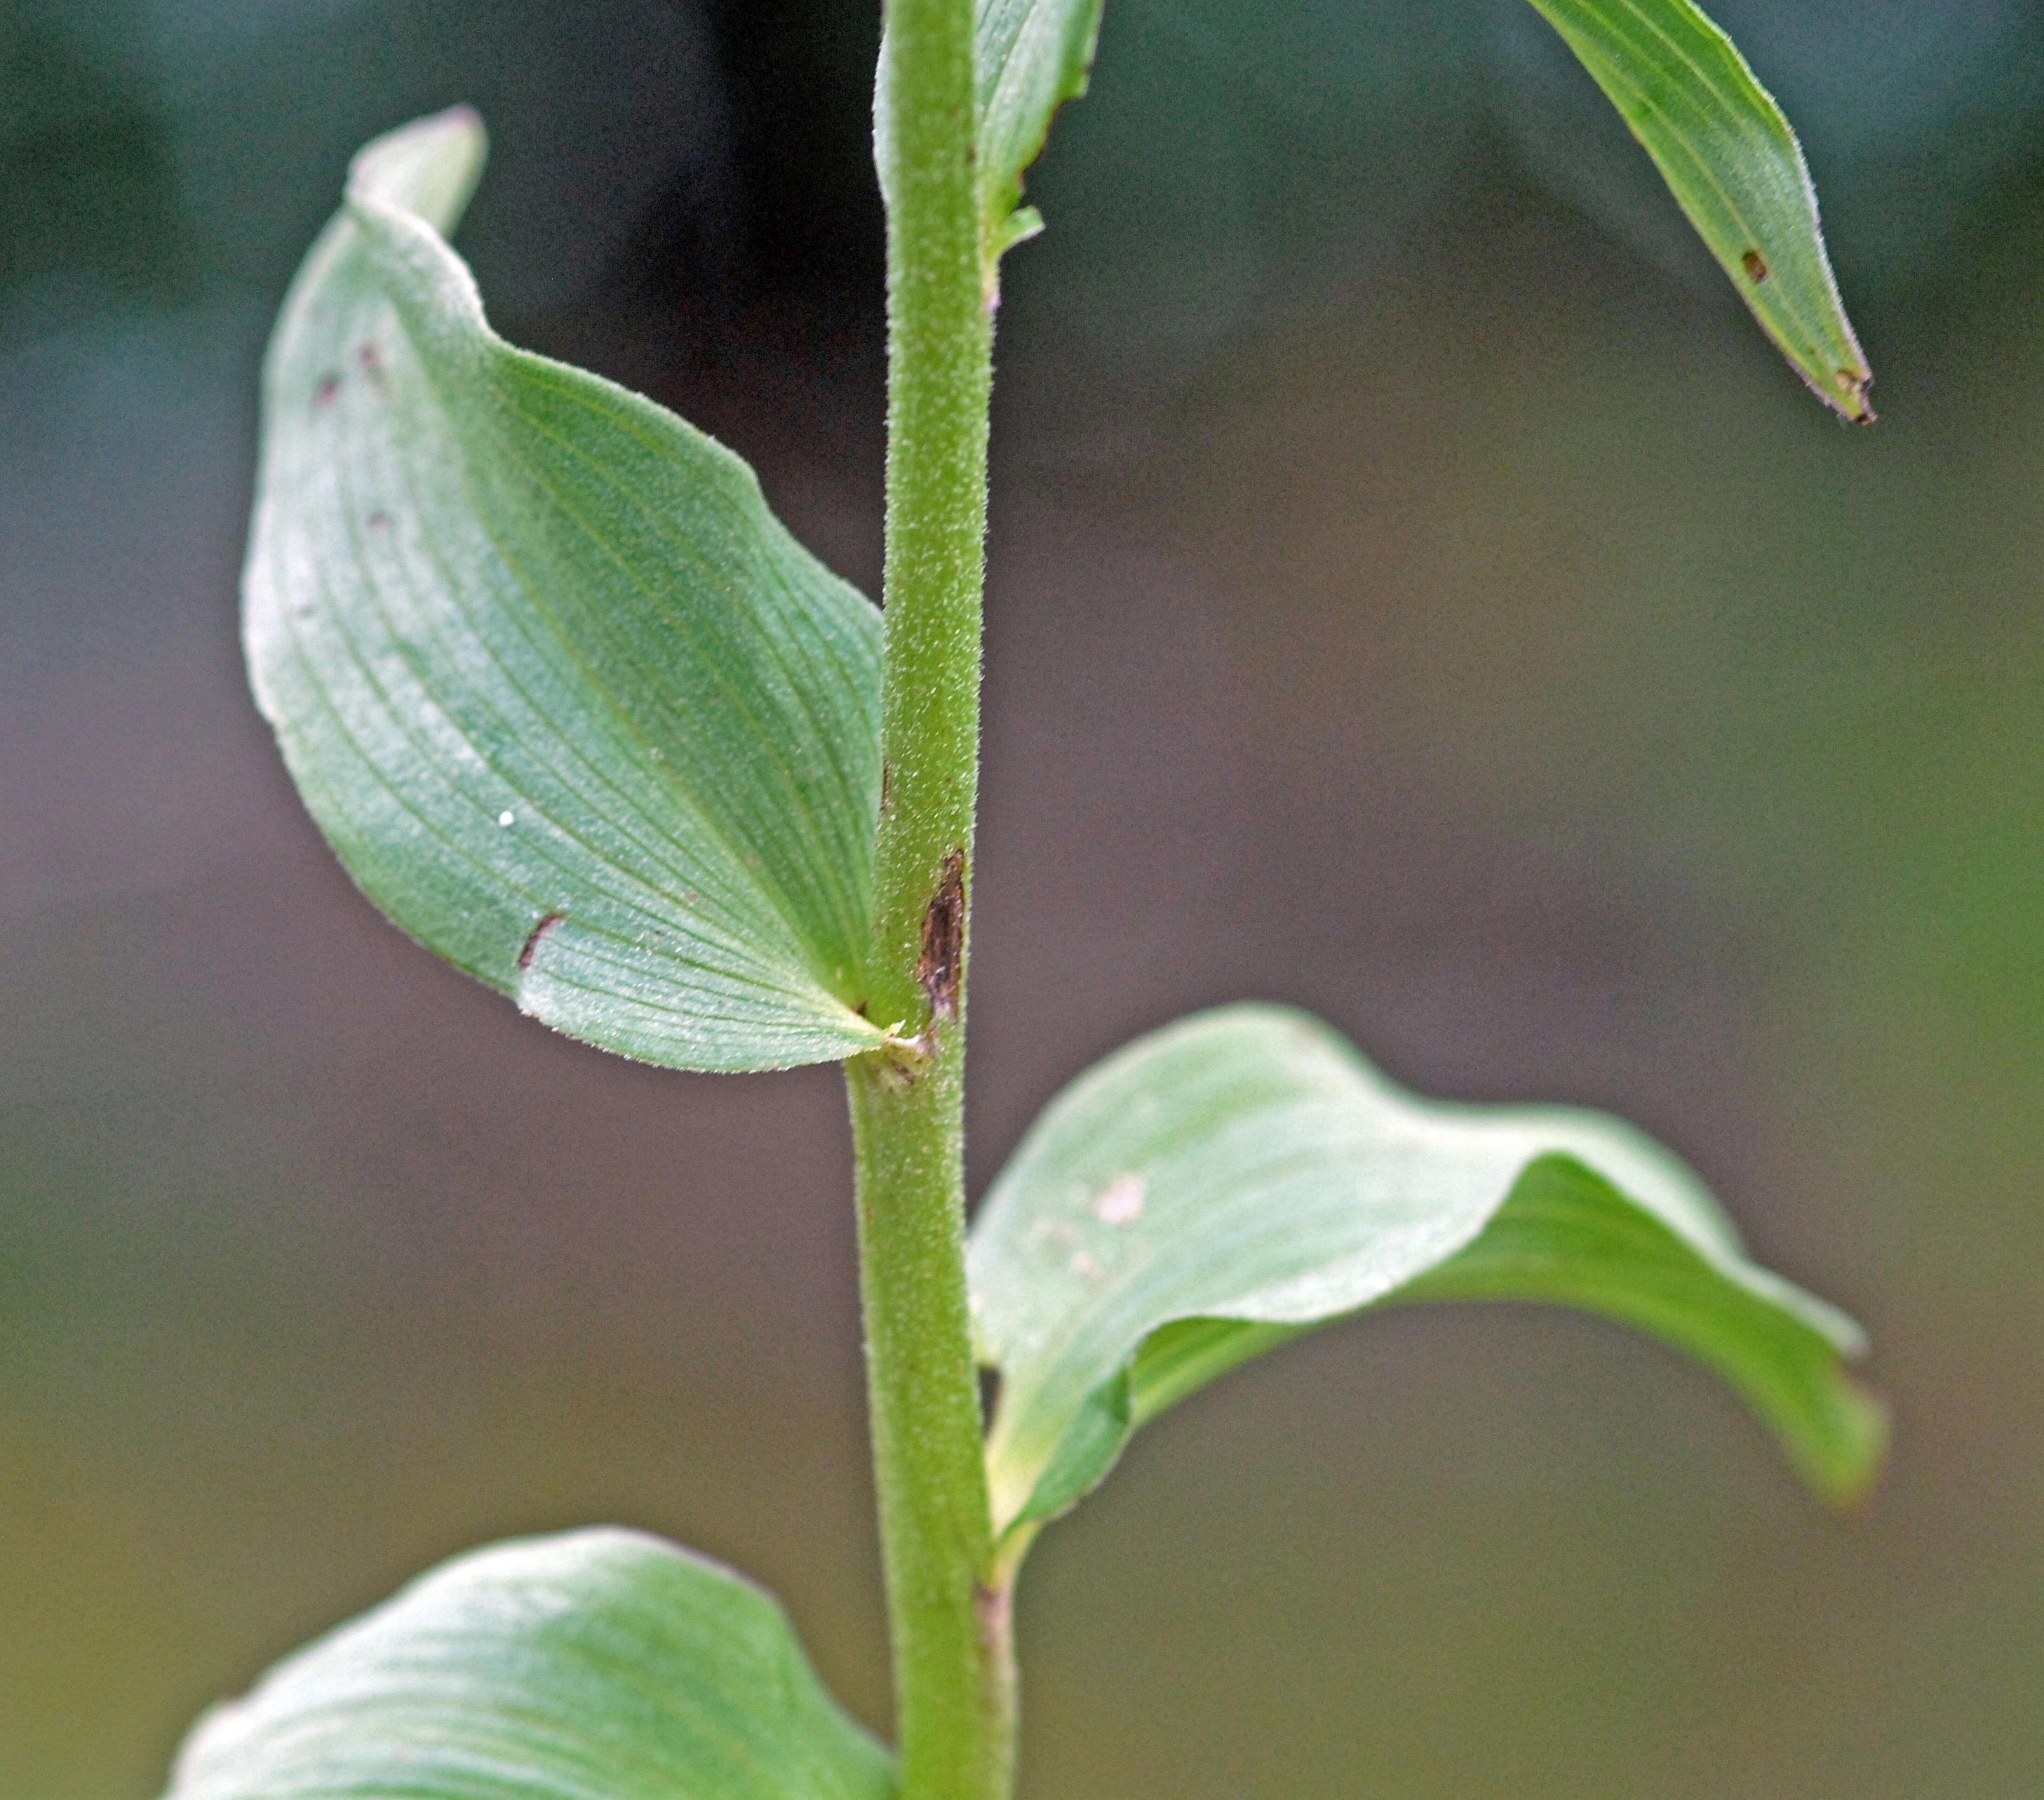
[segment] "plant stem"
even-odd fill
[[[990,333],[982,292],[975,181],[972,0],[886,0],[878,153],[888,202],[889,362],[882,748],[886,771],[877,850],[869,1014],[916,1045],[900,1057],[878,1052],[848,1064],[872,1436],[891,1631],[903,1800],[1005,1800],[1012,1784],[1014,1690],[1005,1588],[997,1583],[965,1281],[962,1131],[966,937],[975,801]]]
[[[1007,1648],[1005,1587],[994,1582],[978,1398],[966,1330],[962,1217],[956,1177],[957,1113],[940,1052],[939,1065],[909,1087],[871,1056],[848,1066],[858,1180],[859,1240],[872,1436],[890,1621],[903,1800],[1006,1800],[1012,1779],[1013,1671]]]

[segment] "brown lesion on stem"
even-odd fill
[[[904,1090],[928,1073],[940,1052],[937,1027],[957,1017],[964,965],[966,912],[965,852],[961,848],[947,852],[940,866],[937,886],[924,914],[915,975],[929,1007],[929,1019],[912,1036],[904,1036],[908,1021],[896,1024],[878,1052],[882,1079],[893,1092]]]
[[[1008,1580],[974,1586],[974,1603],[982,1648],[990,1660],[1012,1656],[1012,1586]]]
[[[938,1022],[956,1017],[963,967],[966,909],[965,886],[966,856],[963,848],[949,852],[942,864],[938,887],[924,913],[916,977],[930,1005],[932,1020]]]
[[[1012,1793],[1018,1713],[1018,1683],[1014,1644],[1012,1575],[975,1584],[973,1598],[979,1640],[979,1702],[982,1734],[981,1749],[986,1792]]]

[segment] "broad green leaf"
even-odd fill
[[[1100,26],[1102,0],[978,0],[975,17],[975,86],[978,113],[977,149],[984,254],[990,279],[1000,255],[1042,229],[1043,221],[1034,209],[1020,206],[1023,173],[1040,154],[1058,107],[1085,93]]]
[[[889,1754],[843,1714],[820,1684],[780,1608],[769,1595],[725,1568],[646,1535],[612,1528],[509,1542],[463,1556],[421,1577],[389,1602],[280,1663],[245,1697],[203,1717],[179,1755],[166,1800],[890,1800],[897,1788]]]
[[[1818,395],[1854,423],[1873,421],[1865,393],[1873,377],[1844,310],[1822,240],[1815,195],[1797,141],[1786,119],[1727,36],[1689,0],[1531,0],[1593,76],[1656,163],[1683,210],[1770,337]]]
[[[1631,1323],[1697,1356],[1745,1395],[1812,1483],[1832,1499],[1850,1498],[1870,1478],[1885,1440],[1882,1411],[1842,1368],[1863,1348],[1858,1329],[1832,1308],[1744,1259],[1735,1233],[1692,1175],[1649,1140],[1616,1121],[1575,1109],[1470,1108],[1427,1102],[1393,1087],[1324,1025],[1287,1009],[1246,1005],[1198,1015],[1135,1041],[1082,1076],[1052,1101],[993,1185],[971,1234],[969,1268],[981,1358],[1001,1377],[987,1455],[998,1528],[1026,1528],[1071,1506],[1105,1475],[1133,1429],[1229,1367],[1311,1327],[1377,1302],[1499,1298],[1563,1302]]]
[[[344,207],[312,250],[288,297],[265,366],[261,472],[244,582],[246,644],[255,690],[309,808],[359,886],[406,933],[551,1025],[601,1047],[670,1067],[739,1071],[841,1058],[872,1047],[883,1034],[860,1015],[878,793],[879,618],[873,606],[812,559],[771,516],[742,461],[655,404],[594,375],[512,348],[488,328],[469,271],[444,242],[481,168],[484,137],[474,114],[458,109],[379,138],[355,159]]]

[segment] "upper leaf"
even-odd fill
[[[555,1027],[606,1048],[672,1067],[736,1071],[840,1058],[871,1048],[884,1035],[861,1016],[879,779],[880,625],[876,609],[809,556],[771,516],[746,464],[659,406],[592,375],[510,347],[490,329],[469,271],[444,241],[480,171],[484,137],[474,114],[456,109],[377,140],[355,159],[344,206],[309,255],[287,300],[265,364],[262,466],[244,582],[246,646],[256,693],[309,810],[363,890],[411,936]]]
[[[460,1557],[423,1576],[389,1602],[279,1663],[245,1697],[202,1718],[179,1756],[166,1800],[892,1800],[897,1788],[889,1756],[840,1711],[818,1682],[782,1612],[770,1596],[728,1570],[653,1538],[621,1529],[599,1529],[502,1544]]]
[[[1598,83],[1654,160],[1685,213],[1766,332],[1816,394],[1852,421],[1872,422],[1865,392],[1873,376],[1844,310],[1823,243],[1814,190],[1796,140],[1783,113],[1727,36],[1689,0],[1532,0]]]
[[[977,150],[984,252],[990,274],[1001,253],[1042,229],[1042,220],[1032,208],[1019,208],[1024,172],[1042,152],[1056,109],[1085,93],[1101,17],[1102,0],[978,0],[975,17],[975,88],[978,114]]]
[[[1135,1041],[1079,1078],[1052,1101],[995,1183],[971,1234],[969,1267],[981,1355],[1002,1377],[987,1453],[997,1528],[1026,1527],[1071,1505],[1104,1475],[1135,1427],[1228,1368],[1310,1326],[1391,1298],[1515,1298],[1562,1301],[1626,1321],[1700,1356],[1746,1395],[1812,1482],[1831,1498],[1849,1498],[1869,1479],[1884,1442],[1881,1410],[1841,1368],[1863,1345],[1858,1328],[1833,1309],[1745,1260],[1731,1229],[1690,1172],[1631,1128],[1598,1114],[1566,1109],[1477,1109],[1426,1102],[1397,1089],[1324,1025],[1286,1009],[1243,1005],[1198,1015]]]

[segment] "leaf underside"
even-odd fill
[[[287,301],[266,362],[261,474],[244,581],[246,648],[255,690],[308,806],[359,885],[407,933],[551,1025],[601,1047],[668,1067],[738,1071],[841,1058],[872,1047],[883,1034],[859,1014],[870,919],[873,828],[878,802],[879,615],[809,555],[768,512],[749,467],[661,407],[598,377],[512,348],[489,329],[468,271],[444,241],[481,167],[483,135],[473,114],[457,109],[377,140],[355,159],[345,204],[309,254]]]
[[[1689,0],[1531,0],[1596,79],[1654,161],[1682,210],[1768,335],[1815,392],[1850,421],[1870,423],[1874,417],[1865,397],[1873,375],[1846,315],[1822,239],[1815,190],[1792,129],[1729,37]]]
[[[978,118],[976,150],[984,252],[989,277],[1001,253],[1042,228],[1034,209],[1020,208],[1023,174],[1041,152],[1058,106],[1085,93],[1101,17],[1102,0],[978,0],[975,14],[975,85]]]
[[[641,1533],[607,1528],[510,1542],[463,1556],[424,1575],[387,1602],[279,1663],[245,1698],[216,1708],[199,1721],[179,1756],[166,1800],[890,1800],[897,1788],[889,1755],[842,1713],[818,1682],[778,1605],[766,1594],[724,1567]]]
[[[973,1230],[968,1257],[981,1356],[1002,1379],[987,1452],[998,1529],[1027,1528],[1070,1506],[1104,1476],[1135,1428],[1247,1357],[1365,1306],[1429,1299],[1543,1299],[1581,1307],[1631,1324],[1698,1356],[1745,1396],[1811,1483],[1834,1501],[1850,1499],[1869,1480],[1885,1442],[1882,1410],[1842,1368],[1862,1348],[1858,1329],[1832,1308],[1745,1260],[1732,1229],[1690,1171],[1642,1135],[1612,1118],[1570,1109],[1454,1107],[1419,1099],[1391,1085],[1324,1025],[1288,1009],[1245,1005],[1198,1015],[1133,1043],[1079,1078],[1051,1102],[993,1185]]]

